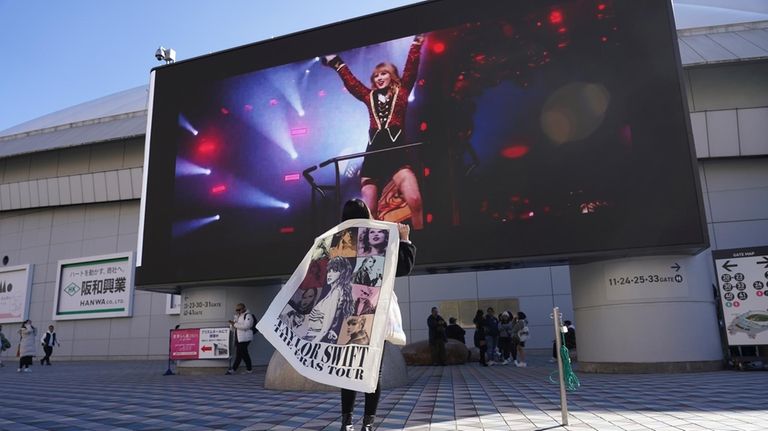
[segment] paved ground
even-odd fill
[[[570,426],[560,427],[559,389],[547,379],[553,367],[544,357],[533,357],[526,369],[503,366],[482,368],[476,364],[446,367],[409,367],[410,385],[383,392],[377,430],[628,430],[768,430],[768,373],[728,371],[696,374],[612,375],[579,374],[582,386],[578,391],[569,394]],[[338,430],[339,397],[337,393],[276,392],[263,389],[264,369],[257,370],[254,374],[229,376],[163,376],[167,363],[155,361],[117,362],[59,362],[50,367],[34,366],[32,373],[17,373],[11,359],[4,358],[7,366],[0,369],[0,430],[17,431],[64,430]],[[362,396],[355,413],[362,414]]]

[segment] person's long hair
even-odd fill
[[[390,95],[393,94],[394,90],[402,86],[402,80],[399,74],[398,68],[394,64],[387,62],[381,62],[375,66],[371,74],[370,80],[371,82],[372,88],[376,89],[375,79],[375,75],[380,72],[383,71],[389,72],[390,78],[391,79],[390,84],[387,90]]]
[[[476,313],[475,318],[474,316],[473,323],[478,327],[482,326],[484,323],[484,315],[483,310],[479,309]]]
[[[353,219],[372,219],[372,217],[369,209],[365,202],[360,199],[354,198],[356,199],[351,199],[346,202],[342,210],[341,222],[348,220]]]
[[[348,316],[353,314],[354,310],[354,306],[352,300],[352,283],[353,269],[348,259],[341,257],[334,257],[329,262],[327,268],[327,272],[332,270],[339,273],[339,278],[333,283],[340,287],[342,293],[338,307],[342,310],[343,315]]]

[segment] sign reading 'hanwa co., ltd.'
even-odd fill
[[[58,265],[56,297],[54,302],[53,319],[58,320],[90,319],[97,318],[128,317],[132,315],[132,307],[134,287],[134,259],[133,252],[116,254],[59,261]]]

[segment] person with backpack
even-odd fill
[[[528,365],[525,361],[525,343],[529,337],[530,333],[528,326],[527,317],[525,313],[520,310],[517,314],[517,318],[515,323],[512,328],[512,338],[513,348],[516,349],[517,357],[514,361],[515,366],[520,367],[525,367]]]
[[[245,373],[252,374],[252,362],[248,351],[248,347],[254,336],[257,320],[253,314],[248,311],[244,303],[238,303],[235,307],[235,316],[229,323],[235,334],[235,344],[236,346],[235,359],[231,367],[227,370],[226,375],[235,374],[242,360],[245,362],[246,369]]]

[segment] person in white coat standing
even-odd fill
[[[231,368],[227,370],[226,374],[234,374],[237,370],[241,361],[245,361],[246,373],[250,374],[252,371],[252,362],[248,351],[248,347],[253,338],[254,333],[253,328],[256,322],[253,314],[248,311],[244,303],[238,303],[235,307],[235,314],[233,320],[228,321],[235,334],[235,343],[236,347],[235,358]]]
[[[28,367],[32,365],[33,357],[36,353],[36,341],[37,332],[36,328],[32,325],[31,320],[26,320],[22,325],[18,332],[20,337],[19,346],[19,356],[20,358],[18,372],[29,372],[32,370]]]

